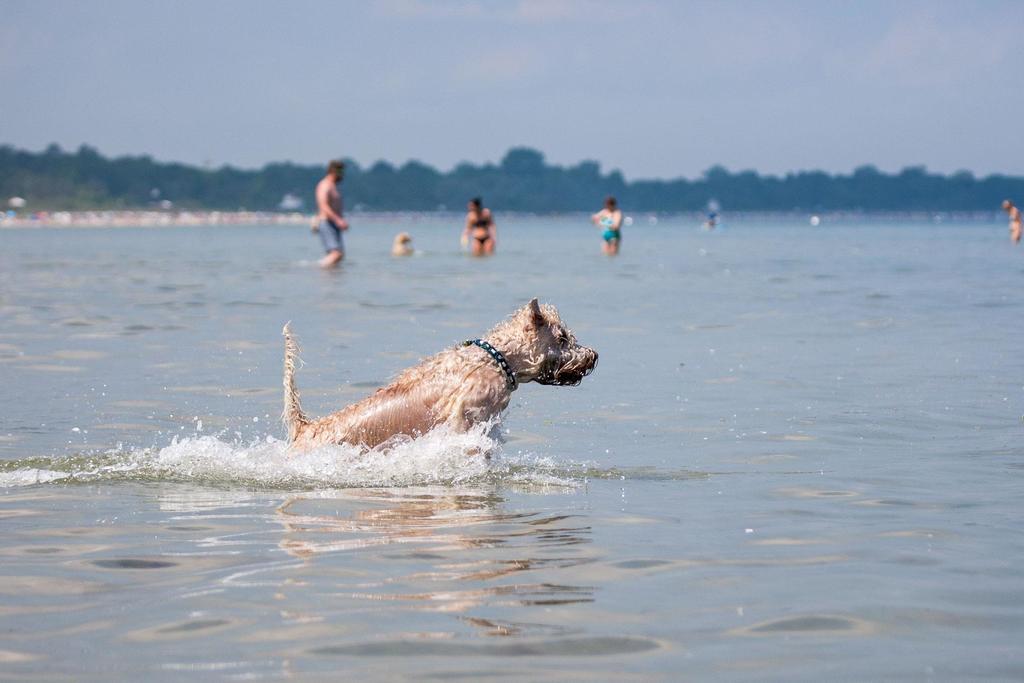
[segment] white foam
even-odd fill
[[[11,471],[0,473],[0,487],[9,487],[26,486],[56,481],[67,478],[70,475],[66,472],[34,468],[22,468]]]
[[[58,481],[137,480],[165,480],[217,485],[240,485],[260,487],[317,489],[356,487],[393,487],[496,482],[529,487],[574,487],[581,481],[570,469],[545,458],[521,454],[504,456],[500,443],[491,437],[491,425],[483,424],[463,434],[440,427],[418,438],[399,441],[371,450],[345,445],[322,446],[306,453],[289,452],[286,443],[269,436],[251,443],[229,442],[215,436],[198,435],[174,440],[167,447],[112,451],[106,453],[58,458],[30,467],[11,463],[12,469],[0,473],[0,487],[22,486]]]
[[[200,481],[236,481],[266,486],[356,487],[365,486],[403,486],[433,483],[458,483],[486,477],[489,472],[489,464],[484,454],[495,450],[498,445],[480,429],[461,434],[439,429],[418,438],[367,451],[357,447],[345,445],[324,446],[305,453],[290,453],[285,442],[269,437],[264,441],[248,445],[230,444],[210,435],[177,440],[157,453],[153,464],[157,470],[171,477]]]

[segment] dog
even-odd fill
[[[406,232],[401,232],[395,236],[390,255],[400,257],[413,255],[414,251],[412,244],[412,237]]]
[[[298,347],[288,323],[283,330],[285,341],[284,370],[284,410],[282,415],[291,449],[301,451],[326,444],[349,444],[370,449],[402,437],[413,438],[443,424],[462,433],[474,425],[494,419],[508,406],[513,391],[522,383],[535,382],[542,385],[575,386],[594,370],[599,356],[593,349],[578,344],[574,335],[562,322],[554,305],[541,305],[534,299],[488,332],[485,339],[471,340],[441,352],[402,372],[393,382],[360,401],[322,418],[310,419],[302,410],[294,379],[298,356]]]

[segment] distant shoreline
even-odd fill
[[[310,224],[311,215],[301,213],[230,211],[96,210],[92,211],[62,211],[27,213],[13,216],[0,216],[0,227],[7,228],[58,227],[166,227],[189,226]]]
[[[230,226],[311,225],[312,214],[296,212],[117,210],[113,211],[68,211],[42,212],[12,216],[0,214],[0,229],[145,227]],[[723,224],[746,224],[784,221],[807,225],[815,216],[819,225],[850,223],[878,223],[895,222],[939,224],[953,222],[982,223],[987,224],[1005,222],[1005,217],[1001,211],[926,212],[920,211],[892,212],[864,212],[842,211],[828,212],[794,211],[734,212],[724,211],[722,215]],[[440,219],[449,219],[460,225],[464,214],[456,212],[382,211],[378,212],[353,212],[349,214],[355,224]],[[659,212],[643,211],[628,213],[637,228],[666,223],[702,223],[706,216],[703,212]],[[580,216],[583,221],[588,213],[569,211],[565,212],[535,213],[505,211],[498,214],[499,220],[513,218],[517,221],[542,220],[553,217]]]
[[[727,212],[746,211],[884,212],[981,211],[998,208],[1003,199],[1024,197],[1024,177],[995,174],[979,177],[965,170],[949,174],[929,172],[924,166],[909,166],[893,174],[865,164],[845,174],[802,169],[775,176],[747,170],[735,172],[716,164],[696,178],[627,178],[618,170],[602,170],[600,162],[589,160],[567,166],[549,163],[541,151],[515,146],[497,163],[461,163],[446,172],[412,159],[398,167],[382,160],[366,166],[347,159],[343,191],[349,208],[356,211],[460,211],[469,198],[482,194],[489,208],[539,213],[598,210],[604,198],[613,195],[626,210],[695,212],[721,205]],[[148,156],[107,158],[87,144],[70,153],[54,144],[36,153],[0,143],[0,201],[19,211],[120,209],[211,212],[214,207],[244,208],[270,216],[282,212],[315,212],[313,189],[325,173],[320,164],[269,163],[258,169],[208,168],[157,161]]]

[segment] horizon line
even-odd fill
[[[541,155],[544,166],[550,168],[569,169],[590,163],[597,164],[600,173],[607,175],[618,173],[628,182],[669,182],[680,181],[693,182],[706,179],[709,173],[719,169],[731,175],[753,173],[760,178],[783,178],[805,174],[823,174],[833,177],[853,176],[858,170],[871,169],[882,175],[897,177],[907,171],[918,171],[945,178],[952,178],[966,173],[976,180],[983,180],[993,178],[1024,179],[1024,175],[996,172],[981,176],[966,168],[946,173],[927,170],[926,164],[910,164],[902,166],[899,171],[886,171],[871,163],[863,163],[847,171],[832,172],[817,168],[790,170],[782,174],[764,173],[752,168],[731,169],[720,163],[713,164],[698,176],[690,177],[680,175],[669,177],[638,177],[629,178],[618,168],[604,168],[601,161],[594,159],[580,159],[573,164],[561,165],[550,162],[543,150],[523,144],[509,146],[503,157],[516,150],[527,150]],[[463,160],[445,170],[420,159],[409,158],[401,163],[380,159],[366,164],[348,156],[331,157],[321,163],[286,160],[270,160],[257,167],[236,165],[227,162],[217,165],[176,160],[161,160],[146,152],[115,155],[104,154],[99,148],[89,143],[81,142],[76,149],[68,149],[53,141],[38,151],[18,146],[14,143],[1,142],[0,147],[31,154],[45,154],[54,148],[61,153],[71,155],[78,154],[84,149],[92,151],[106,160],[113,161],[121,159],[148,159],[156,164],[185,166],[204,171],[234,170],[246,172],[259,172],[276,165],[289,165],[299,167],[325,167],[330,158],[339,158],[357,165],[360,170],[368,170],[381,163],[399,169],[411,164],[426,166],[442,174],[452,173],[461,166],[468,165],[476,168],[501,167],[501,160],[478,162]]]

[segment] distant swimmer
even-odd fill
[[[319,262],[322,267],[329,268],[336,266],[344,257],[344,243],[342,232],[349,230],[349,225],[342,215],[342,199],[338,188],[344,176],[344,161],[333,160],[328,164],[327,173],[317,184],[315,193],[318,211],[317,217],[318,222],[313,231],[318,232],[326,254]]]
[[[1009,199],[1003,201],[1002,206],[1003,210],[1007,212],[1009,216],[1009,223],[1010,239],[1014,244],[1019,243],[1022,235],[1022,218],[1020,209],[1013,204]]]
[[[470,244],[471,252],[474,256],[493,255],[496,245],[496,226],[491,211],[483,206],[481,198],[477,197],[468,202],[465,227],[462,236],[463,245]]]
[[[408,232],[400,232],[394,239],[390,255],[399,257],[412,255],[414,250],[411,245],[412,239]]]
[[[714,230],[718,225],[718,213],[715,211],[711,211],[707,214],[707,218],[704,224],[704,228],[709,231]]]
[[[604,209],[592,215],[591,219],[594,224],[603,229],[602,236],[603,240],[602,249],[606,255],[616,255],[619,251],[621,240],[621,229],[623,222],[623,216],[617,205],[617,200],[612,196],[605,198]]]

